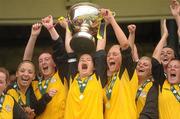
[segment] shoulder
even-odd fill
[[[12,96],[7,94],[5,94],[5,100],[8,100],[9,103],[14,103],[14,100]]]
[[[7,92],[7,94],[8,94],[12,95],[17,93],[17,92],[14,88],[10,88]]]

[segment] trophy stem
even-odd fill
[[[87,23],[83,23],[80,28],[80,31],[85,32],[89,32],[89,27],[91,26]]]

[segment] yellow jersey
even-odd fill
[[[166,79],[165,81],[162,88],[162,92],[159,93],[159,113],[160,119],[180,119],[180,112],[179,114],[180,108],[180,104],[170,89],[170,85],[168,81]],[[179,89],[178,85],[174,85],[175,88],[178,93],[180,94],[180,87]]]
[[[51,79],[49,83],[47,88],[46,93],[48,93],[50,89],[54,89],[58,91],[57,92],[54,97],[52,97],[51,101],[48,103],[43,113],[36,117],[38,119],[51,119],[49,118],[56,119],[64,119],[64,115],[66,99],[67,91],[67,83],[65,80],[63,85],[63,83],[62,83],[58,73],[57,71]],[[36,96],[38,100],[42,97],[42,95],[38,87],[38,81],[33,81],[32,84],[33,89]],[[46,85],[45,84],[45,80],[42,81],[42,86]]]
[[[2,108],[0,112],[0,119],[13,119],[13,114],[14,100],[11,96],[7,95],[6,94],[3,102]]]
[[[90,79],[88,81],[83,93],[81,95],[79,87],[78,82],[76,79],[78,78],[78,74],[77,74],[74,79],[72,83],[70,84],[70,88],[68,93],[67,100],[65,115],[65,119],[103,119],[103,101],[102,88],[100,80],[97,80],[96,74],[91,75]],[[83,78],[82,81],[83,81],[87,78]]]
[[[124,72],[123,72],[120,80],[119,76],[120,75],[118,75],[116,80],[112,89],[111,97],[109,101],[106,95],[106,91],[108,84],[104,89],[104,100],[105,108],[104,119],[137,119],[136,105],[135,102],[135,94],[132,93],[131,80],[130,82],[129,77],[127,71],[128,70],[124,70]],[[135,73],[132,78],[132,82],[134,80],[137,80],[137,78],[136,73]],[[134,79],[135,77],[136,79]],[[135,87],[135,84],[134,85]]]
[[[142,90],[142,91],[139,96],[140,97],[137,97],[136,103],[137,107],[137,111],[138,115],[138,117],[141,112],[145,104],[146,100],[147,94],[153,83],[152,82],[151,80],[150,82],[148,82]],[[141,88],[141,85],[138,87]]]

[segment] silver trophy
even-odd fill
[[[101,23],[102,18],[100,14],[99,7],[96,5],[91,3],[83,2],[84,3],[79,3],[72,6],[68,12],[68,14],[69,26],[72,31],[73,35],[72,34],[72,39],[70,43],[71,48],[76,52],[79,53],[85,52],[86,53],[90,53],[95,51],[96,47],[96,37],[98,30],[99,27]]]

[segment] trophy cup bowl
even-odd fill
[[[87,53],[91,53],[95,51],[96,47],[95,35],[97,34],[98,28],[100,24],[101,18],[99,8],[100,7],[96,5],[91,3],[84,2],[82,3],[78,3],[72,6],[68,12],[68,14],[69,26],[72,31],[72,38],[70,44],[71,48],[77,53],[83,53],[81,52]]]

